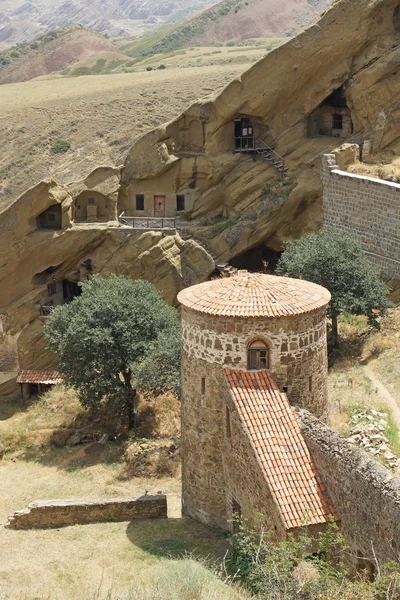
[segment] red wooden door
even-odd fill
[[[157,217],[165,217],[165,199],[166,199],[165,195],[155,195],[154,198],[154,216]]]

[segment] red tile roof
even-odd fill
[[[198,312],[214,315],[240,317],[269,317],[292,316],[312,311],[327,305],[331,298],[330,292],[323,287],[307,281],[258,273],[250,273],[246,271],[239,271],[237,275],[231,277],[216,279],[187,288],[178,294],[178,301],[186,307]]]
[[[19,383],[46,384],[55,385],[63,383],[63,378],[62,374],[56,371],[43,371],[25,370],[20,372],[16,382]]]
[[[294,412],[289,403],[286,394],[280,392],[270,373],[266,371],[237,371],[224,368],[225,376],[240,417],[245,426],[267,482],[281,514],[286,529],[327,522],[331,514],[337,518],[333,505],[320,478],[302,434]]]

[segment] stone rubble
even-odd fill
[[[386,413],[377,410],[373,408],[355,408],[350,419],[350,426],[351,434],[347,441],[358,446],[373,456],[393,471],[400,468],[400,460],[392,453],[389,441],[384,434],[388,424],[388,417]]]

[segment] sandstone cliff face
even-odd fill
[[[400,61],[400,0],[339,0],[322,17],[319,22],[294,39],[269,54],[228,86],[214,99],[192,105],[177,119],[149,133],[134,145],[123,168],[99,167],[84,181],[61,186],[52,181],[43,182],[23,195],[1,215],[2,231],[0,242],[0,314],[0,394],[10,392],[18,368],[46,368],[55,360],[44,350],[40,306],[48,301],[48,286],[53,280],[75,282],[88,276],[88,259],[94,273],[126,273],[133,278],[144,277],[155,283],[168,301],[175,302],[176,294],[181,288],[206,279],[213,270],[216,261],[227,261],[260,244],[279,251],[284,242],[319,228],[322,218],[321,208],[320,155],[339,146],[337,137],[319,134],[319,119],[323,119],[333,93],[339,96],[341,111],[352,125],[343,141],[362,143],[367,139],[372,142],[373,152],[389,148],[398,153],[400,149],[400,86],[398,72]],[[185,228],[185,235],[125,230],[117,227],[117,215],[123,211],[135,212],[135,196],[138,192],[151,198],[155,194],[187,194],[193,207],[187,216],[194,220],[192,229]],[[234,118],[250,118],[259,138],[282,156],[288,169],[283,181],[275,167],[263,158],[234,152]],[[60,226],[58,230],[38,229],[37,217],[48,208],[60,206]],[[196,225],[197,218],[217,216],[235,217],[224,231]],[[89,223],[81,217],[89,211],[92,196],[97,201],[99,224]],[[208,250],[198,243],[193,238],[200,240]]]
[[[397,73],[400,61],[400,6],[398,0],[357,1],[338,0],[317,23],[291,41],[271,52],[229,85],[214,100],[193,105],[177,119],[145,136],[131,150],[122,173],[119,201],[122,206],[131,207],[133,194],[139,182],[147,181],[149,190],[157,181],[183,194],[194,187],[196,197],[191,218],[220,214],[241,216],[235,236],[230,230],[207,241],[217,259],[227,259],[262,241],[277,249],[285,241],[317,228],[321,222],[321,185],[319,175],[320,154],[338,147],[338,138],[323,135],[309,136],[310,121],[332,92],[341,89],[354,129],[346,141],[372,140],[374,153],[389,147],[398,152],[400,143],[399,113],[400,109],[400,81]],[[271,201],[271,210],[264,210],[269,188],[278,172],[263,159],[233,153],[234,146],[233,119],[243,116],[250,118],[258,136],[284,157],[289,177],[297,184],[281,196],[285,203]]]
[[[117,170],[100,168],[85,181],[65,187],[59,186],[53,181],[44,182],[31,189],[2,214],[2,234],[0,240],[0,370],[0,396],[15,392],[15,378],[19,369],[47,369],[55,364],[55,357],[46,351],[43,335],[43,307],[54,301],[56,305],[63,301],[63,281],[74,282],[84,281],[92,271],[106,276],[112,273],[128,275],[134,279],[144,278],[154,283],[168,302],[175,303],[177,293],[183,288],[205,279],[215,268],[214,261],[204,248],[193,240],[182,240],[180,236],[171,232],[139,231],[121,228],[112,220],[102,223],[77,223],[73,221],[74,203],[90,185],[104,194],[108,191],[108,199],[112,199]],[[38,229],[36,217],[48,208],[60,205],[62,224],[60,229]],[[57,286],[57,292],[49,298],[48,286],[55,282]]]

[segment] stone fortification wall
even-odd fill
[[[325,226],[338,228],[356,236],[361,242],[371,262],[377,266],[386,277],[400,280],[400,184],[358,175],[339,170],[335,160],[335,154],[325,154],[322,158],[323,206],[323,221]]]
[[[204,315],[182,307],[183,347],[184,353],[198,360],[202,360],[207,363],[240,369],[247,369],[247,350],[249,342],[261,338],[268,345],[270,352],[270,370],[279,388],[287,387],[289,400],[294,403],[307,408],[317,415],[324,414],[327,402],[327,353],[325,309],[286,318],[238,318]],[[196,371],[192,371],[192,376],[196,378]]]
[[[17,529],[51,527],[102,522],[128,521],[138,519],[167,518],[167,499],[165,495],[158,495],[154,496],[143,496],[135,498],[117,498],[102,500],[64,500],[36,501],[29,504],[27,508],[14,513],[8,520],[4,527]]]
[[[361,450],[354,447],[342,437],[306,411],[301,411],[302,431],[323,481],[341,520],[341,525],[355,563],[362,557],[374,563],[372,545],[380,563],[398,559],[400,547],[400,479],[394,477],[392,473]]]

